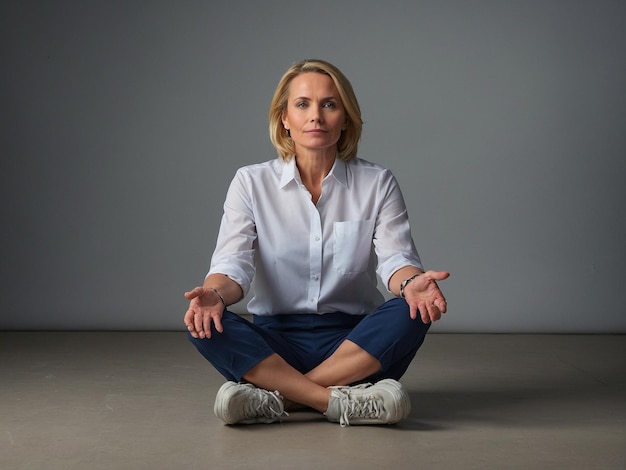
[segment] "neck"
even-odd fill
[[[302,182],[311,194],[315,205],[321,195],[322,182],[329,173],[334,163],[336,155],[336,148],[331,152],[300,152],[296,154],[296,163]]]
[[[329,173],[334,163],[336,155],[336,148],[329,149],[325,149],[318,151],[296,151],[296,163],[299,172],[302,179],[303,183],[311,182],[321,184],[321,182]]]

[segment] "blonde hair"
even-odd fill
[[[295,146],[288,133],[283,127],[282,118],[287,108],[290,86],[294,78],[303,73],[310,72],[325,74],[330,77],[336,86],[346,114],[346,128],[343,132],[337,144],[338,148],[338,158],[345,161],[351,160],[357,156],[358,146],[361,135],[363,122],[359,105],[350,82],[338,68],[328,62],[317,59],[306,59],[291,66],[284,74],[280,80],[274,94],[269,111],[269,129],[270,139],[280,156],[288,162],[295,154]]]

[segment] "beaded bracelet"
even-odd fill
[[[400,288],[400,297],[405,298],[404,291],[405,287],[412,281],[423,273],[417,273],[402,282]]]

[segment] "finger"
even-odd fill
[[[432,271],[427,271],[424,275],[428,278],[434,280],[443,280],[447,279],[450,275],[450,273],[446,271],[434,271],[430,270]]]
[[[428,313],[431,321],[433,322],[437,321],[441,319],[441,312],[437,306],[433,304],[428,306]]]
[[[442,314],[446,313],[447,309],[447,301],[444,299],[437,299],[434,304],[439,309]]]
[[[427,304],[425,303],[419,303],[418,306],[421,319],[424,324],[427,324],[431,322],[430,316],[428,310]]]
[[[212,319],[210,315],[206,315],[203,319],[203,332],[207,339],[211,337],[211,327]]]
[[[184,323],[186,326],[189,332],[194,338],[198,337],[197,331],[195,329],[193,319],[195,314],[192,309],[188,309],[184,317]]]
[[[223,332],[223,327],[221,321],[221,317],[216,316],[213,320],[214,326],[217,332],[221,333]]]
[[[193,315],[194,313],[192,309],[190,308],[185,312],[183,320],[184,324],[188,327],[193,325]]]
[[[418,314],[418,309],[416,306],[412,305],[410,307],[410,318],[414,320],[417,318]]]
[[[194,317],[194,327],[196,331],[197,331],[200,338],[204,338],[205,336],[204,328],[203,323],[203,315],[198,313],[196,313]]]
[[[199,286],[200,287],[196,287],[190,291],[184,293],[184,295],[187,299],[191,299],[190,300],[199,296],[202,295],[203,291],[203,287]]]

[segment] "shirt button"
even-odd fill
[[[315,236],[314,239],[315,241],[319,241],[320,239],[320,237],[319,236]]]
[[[317,275],[315,275],[311,278],[316,281],[319,279],[319,276]]]

